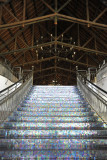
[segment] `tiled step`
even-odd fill
[[[77,123],[81,122],[85,122],[83,123],[88,122],[96,122],[98,118],[94,116],[93,118],[93,116],[85,117],[27,117],[23,116],[25,117],[14,116],[10,116],[8,119],[8,121],[24,122],[46,122],[46,123],[50,122],[54,123],[57,122],[57,123],[61,122],[65,123],[63,122],[67,123],[72,122],[79,122]]]
[[[3,139],[3,138],[18,139],[23,138],[36,139],[34,138],[39,139],[37,138],[42,139],[47,138],[51,139],[53,138],[60,139],[58,138],[70,139],[68,138],[77,139],[87,138],[94,139],[99,139],[97,138],[106,139],[107,137],[107,130],[15,130],[1,129],[0,132],[0,138]]]
[[[92,110],[89,108],[87,108],[83,107],[85,108],[80,107],[82,108],[68,107],[70,108],[66,107],[61,108],[63,107],[44,107],[46,108],[42,107],[44,108],[40,107],[41,108],[33,107],[29,107],[31,108],[27,107],[23,108],[25,107],[19,107],[21,108],[17,108],[17,111],[31,112],[37,112],[35,111],[40,112],[41,111],[42,112],[46,111],[50,112],[54,111],[55,113],[55,111],[64,112],[62,111],[67,112],[72,112],[70,111],[75,112],[86,112],[84,111],[88,112]]]
[[[59,159],[70,160],[101,160],[107,158],[107,127],[94,113],[88,104],[80,94],[76,86],[70,87],[72,86],[55,86],[45,86],[39,87],[41,86],[37,86],[31,88],[30,92],[23,102],[17,108],[14,112],[0,127],[0,159],[7,159],[5,160],[12,159],[22,159],[26,160],[31,159],[55,160]]]
[[[35,107],[40,107],[38,108],[43,107],[41,108],[46,107],[56,107],[54,108],[58,107],[56,108],[60,107],[64,108],[62,107],[73,107],[74,109],[74,107],[78,108],[83,107],[81,108],[85,107],[86,109],[87,105],[86,103],[81,104],[79,103],[69,103],[71,104],[67,103],[62,103],[64,104],[60,103],[51,103],[53,104],[49,103],[29,103],[31,104],[27,103],[24,103],[20,106],[23,107],[32,107],[30,108]]]
[[[70,139],[0,139],[0,150],[53,150],[51,149],[59,150],[63,150],[61,149],[68,150],[102,150],[100,149],[105,150],[107,149],[107,140],[101,139]]]
[[[91,116],[95,113],[91,112],[24,112],[16,111],[16,113],[15,111],[13,115],[16,116],[26,116],[30,117],[28,116],[38,117],[36,116],[40,117],[38,116],[43,117],[49,117],[53,116],[60,117],[78,117],[76,116],[80,117],[78,116],[83,117]]]
[[[86,160],[107,160],[105,159],[107,156],[107,152],[104,150],[95,150],[89,151],[91,150],[83,151],[85,150],[81,151],[79,150],[75,151],[61,150],[55,150],[53,147],[53,150],[50,150],[46,151],[48,150],[38,151],[0,151],[0,155],[5,159],[33,159],[48,160],[52,159],[53,160],[58,160],[56,159],[60,160],[64,159],[65,160],[82,160],[84,158]]]
[[[51,122],[47,123],[43,122],[42,123],[28,122],[8,122],[3,124],[2,124],[0,128],[1,129],[31,129],[33,130],[44,129],[46,130],[49,129],[47,130],[52,129],[52,130],[55,129],[53,130],[60,129],[58,130],[67,129],[65,130],[70,129],[78,129],[76,130],[91,129],[95,130],[99,129],[103,129],[104,127],[102,122],[98,122],[86,123],[49,123]]]
[[[29,99],[29,101],[25,100],[24,103],[35,104],[42,103],[46,103],[47,104],[48,103],[49,104],[53,103],[53,105],[56,104],[65,103],[65,101],[64,100],[56,101],[58,100],[54,101],[48,101],[50,100],[45,101],[42,99],[43,100],[38,101],[40,100],[36,101],[37,100],[33,101],[35,100],[30,101]],[[73,104],[79,104],[77,103],[81,104],[84,104],[82,100],[80,101],[81,100],[76,101],[78,100],[71,100],[67,101],[67,103],[72,105]]]

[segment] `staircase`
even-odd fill
[[[107,159],[107,127],[96,115],[91,109],[89,105],[85,101],[78,90],[76,86],[34,86],[32,88],[22,104],[21,103],[14,112],[4,123],[0,125],[0,158],[3,159],[35,159],[42,160],[54,159],[63,160],[61,159],[69,160],[73,159],[74,160],[86,160],[91,159],[98,160]]]

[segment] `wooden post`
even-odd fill
[[[34,45],[34,23],[32,26],[32,48]],[[33,49],[32,50],[33,52]]]
[[[2,6],[0,6],[0,26],[2,23]]]
[[[25,20],[26,14],[26,0],[24,0],[23,5],[23,22]],[[25,26],[24,22],[23,24],[23,28]]]
[[[87,21],[89,21],[89,2],[90,1],[86,0],[86,9]],[[88,24],[88,27],[90,27],[90,24]]]

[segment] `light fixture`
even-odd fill
[[[43,47],[41,45],[41,50],[43,50]]]
[[[73,47],[70,47],[70,51],[71,51]]]

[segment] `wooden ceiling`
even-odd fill
[[[0,60],[7,63],[14,71],[16,67],[21,67],[22,70],[31,70],[34,65],[34,84],[50,84],[54,79],[58,84],[67,85],[72,85],[76,84],[76,65],[80,69],[86,70],[90,67],[94,67],[98,68],[99,64],[103,64],[103,60],[107,61],[107,2],[103,0],[66,0],[15,0],[0,0]]]

